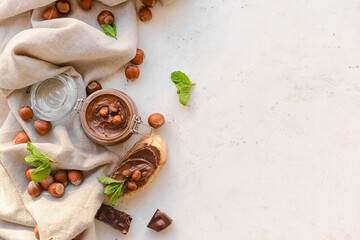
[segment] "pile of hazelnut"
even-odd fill
[[[83,176],[81,171],[75,170],[68,170],[70,171],[61,170],[57,171],[54,176],[50,175],[46,179],[39,183],[37,183],[31,179],[31,172],[36,168],[30,168],[26,170],[25,174],[28,180],[30,181],[28,185],[28,194],[32,197],[39,197],[43,189],[48,191],[53,197],[59,198],[63,196],[65,192],[65,188],[69,181],[76,186],[80,185],[83,180]]]
[[[130,169],[126,169],[121,172],[123,173],[121,173],[124,178],[124,182],[126,187],[129,191],[133,191],[137,190],[138,186],[136,182],[140,180],[142,176],[142,174],[140,170],[138,169],[136,169],[132,171]]]
[[[43,120],[38,120],[34,122],[34,127],[37,133],[42,136],[46,135],[49,131],[51,127],[51,126],[50,122]],[[27,121],[32,120],[33,116],[34,116],[33,111],[30,106],[24,106],[18,111],[19,115],[23,120]],[[26,133],[24,132],[20,132],[20,133],[16,135],[13,141],[13,145],[24,143],[26,143],[30,141],[30,139]]]
[[[140,65],[143,63],[145,56],[144,51],[138,48],[135,56],[130,62],[135,65],[131,65],[125,68],[125,75],[128,80],[133,81],[139,78],[140,72],[140,70],[138,66],[136,65]]]
[[[65,16],[70,13],[71,9],[71,6],[69,1],[67,0],[58,0],[57,2],[56,0],[55,6],[47,8],[44,12],[43,14],[43,18],[47,20],[58,18],[64,16]],[[86,10],[90,10],[93,4],[93,0],[79,0],[79,5],[82,9]]]
[[[107,106],[102,106],[99,110],[99,115],[103,117],[108,119],[113,124],[117,126],[121,124],[122,123],[122,119],[120,115],[119,114],[119,104],[121,103],[112,103]]]
[[[150,9],[151,8],[155,6],[157,1],[155,0],[142,0],[143,5],[144,4],[139,10],[138,15],[139,19],[143,22],[146,22],[152,19],[152,13]]]

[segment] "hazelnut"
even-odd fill
[[[106,24],[110,24],[111,25],[114,21],[114,17],[113,13],[112,13],[109,11],[105,10],[103,11],[98,15],[97,20],[100,25]]]
[[[139,78],[140,72],[139,68],[136,66],[128,66],[125,70],[125,74],[127,79],[131,81],[133,81]]]
[[[44,11],[43,16],[44,19],[48,20],[58,18],[59,16],[58,9],[57,11],[56,7],[51,7],[49,8],[48,8]]]
[[[39,230],[37,225],[34,229],[34,233],[36,238],[39,239],[40,239]]]
[[[109,105],[108,109],[110,114],[112,115],[116,115],[118,111],[118,106],[116,104],[112,103],[110,104]]]
[[[128,190],[133,191],[137,189],[137,184],[133,181],[129,181],[127,184],[127,186]]]
[[[65,192],[65,187],[62,183],[56,182],[53,183],[49,186],[48,191],[53,197],[55,197],[59,198],[63,196]]]
[[[101,108],[99,112],[101,116],[106,117],[108,114],[108,109],[106,107],[102,107],[104,108]]]
[[[92,94],[94,92],[102,89],[102,85],[99,82],[95,81],[91,81],[87,86],[86,90],[88,95]]]
[[[122,121],[121,117],[119,116],[121,115],[117,115],[113,117],[112,122],[114,125],[120,125]]]
[[[32,181],[31,176],[31,172],[36,169],[34,168],[28,168],[25,173],[26,176],[29,181]]]
[[[155,6],[157,1],[155,0],[142,0],[142,3],[148,7],[152,8],[153,7]]]
[[[165,221],[162,219],[158,219],[160,220],[157,220],[155,224],[157,225],[155,226],[158,226],[160,228],[164,228],[165,226]]]
[[[46,135],[49,131],[51,126],[50,122],[43,120],[39,120],[34,123],[34,125],[35,129],[39,135]]]
[[[155,128],[155,129],[160,127],[165,123],[165,119],[163,115],[159,113],[154,113],[150,115],[148,119],[148,122],[151,127]]]
[[[58,0],[56,3],[56,7],[59,12],[63,14],[67,14],[69,13],[71,9],[69,1],[65,0]]]
[[[145,57],[144,51],[140,49],[137,49],[136,56],[131,60],[131,64],[132,63],[136,65],[138,65],[142,64]]]
[[[151,10],[147,7],[146,6],[142,6],[139,11],[138,14],[139,18],[142,22],[146,22],[152,19],[152,14]]]
[[[136,169],[132,174],[132,179],[135,181],[139,181],[141,179],[141,175],[142,175],[140,170]]]
[[[30,140],[28,136],[25,132],[20,132],[22,133],[17,134],[13,140],[13,144],[15,145],[29,142]]]
[[[29,185],[28,183],[28,194],[32,197],[37,197],[41,194],[42,190],[41,186],[37,183],[33,181],[30,181]]]
[[[41,187],[46,190],[48,189],[50,185],[54,182],[54,179],[51,175],[49,176],[44,180],[41,182],[40,183]]]
[[[68,180],[73,184],[76,186],[80,185],[81,184],[83,179],[83,175],[82,175],[81,171],[75,170],[72,170],[68,171]]]
[[[93,4],[93,0],[79,0],[79,4],[82,9],[86,10],[90,10]]]
[[[54,177],[56,181],[61,183],[65,186],[67,186],[68,182],[68,175],[66,171],[64,170],[59,170],[54,176]]]
[[[130,177],[132,173],[131,172],[129,169],[126,169],[122,171],[122,176],[126,178]]]
[[[18,112],[20,117],[24,120],[31,120],[33,117],[33,111],[29,106],[25,106],[21,108],[21,110],[20,108]]]

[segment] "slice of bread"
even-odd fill
[[[167,159],[167,145],[165,139],[158,135],[153,134],[149,137],[144,137],[139,140],[129,151],[115,167],[113,171],[110,176],[110,177],[115,179],[115,174],[118,169],[122,164],[125,161],[135,152],[139,149],[144,148],[142,147],[150,146],[155,148],[159,151],[160,155],[159,154],[159,159],[157,159],[157,165],[156,169],[152,172],[148,178],[147,177],[146,183],[139,187],[135,190],[124,193],[122,197],[127,198],[129,198],[148,186],[156,176],[164,164],[166,163]]]

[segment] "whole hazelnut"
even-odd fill
[[[95,81],[91,81],[87,86],[86,90],[88,95],[92,94],[94,92],[102,89],[102,85],[99,82]]]
[[[15,136],[13,140],[13,144],[15,145],[29,142],[30,140],[30,139],[26,133],[25,132],[21,132]]]
[[[105,10],[103,11],[98,15],[97,20],[100,25],[107,24],[112,24],[114,21],[114,17],[113,13],[112,13],[109,11]]]
[[[148,119],[148,122],[151,127],[155,128],[155,129],[160,127],[165,123],[165,119],[163,115],[159,113],[154,113],[150,115]]]
[[[118,106],[116,104],[112,103],[110,104],[109,105],[108,109],[110,114],[112,115],[116,115],[118,111]]]
[[[81,184],[83,180],[83,176],[81,172],[82,171],[75,170],[72,170],[68,171],[68,180],[73,184],[76,186],[77,186]]]
[[[153,7],[155,6],[157,1],[155,0],[142,0],[142,3],[148,7],[152,8]]]
[[[49,131],[51,126],[50,122],[43,120],[37,120],[34,124],[35,129],[39,135],[46,135]]]
[[[126,178],[130,177],[132,173],[129,169],[126,169],[122,171],[122,176]]]
[[[107,116],[109,111],[108,110],[106,107],[104,107],[100,109],[99,114],[104,117],[106,117]]]
[[[136,66],[128,66],[125,70],[125,74],[127,79],[131,81],[133,81],[139,78],[140,73],[140,69]]]
[[[140,170],[137,169],[133,171],[132,175],[132,179],[135,181],[139,181],[140,180],[142,175]]]
[[[44,180],[41,182],[40,183],[41,187],[46,190],[48,189],[50,185],[54,182],[54,179],[51,175],[49,176]]]
[[[79,0],[79,4],[82,9],[86,10],[90,10],[93,4],[93,0]]]
[[[133,181],[129,181],[127,184],[127,186],[128,190],[133,191],[137,189],[137,184]]]
[[[155,224],[157,225],[155,226],[158,226],[160,228],[164,228],[165,226],[165,221],[162,219],[158,219],[160,220],[157,220]]]
[[[28,168],[25,173],[26,176],[29,181],[32,181],[31,176],[31,172],[36,169],[34,168]]]
[[[117,115],[113,117],[112,122],[114,125],[120,125],[122,121],[121,117],[119,116],[121,115]]]
[[[58,18],[59,16],[58,9],[57,11],[56,7],[51,7],[49,8],[48,8],[44,11],[43,16],[44,19],[48,20]]]
[[[65,0],[58,0],[56,3],[56,7],[59,12],[63,14],[67,14],[69,13],[71,9],[69,1]]]
[[[146,6],[142,6],[140,9],[138,14],[139,18],[142,22],[146,22],[152,19],[152,14],[151,10],[147,7]]]
[[[34,233],[36,238],[39,239],[40,239],[39,230],[37,225],[34,229]]]
[[[41,194],[42,190],[41,186],[37,183],[33,181],[30,181],[29,185],[28,183],[28,194],[32,197],[37,197]]]
[[[139,65],[143,63],[145,56],[144,51],[138,48],[136,54],[136,56],[131,60],[131,64],[132,63],[136,65]]]
[[[21,110],[20,108],[18,112],[20,117],[24,120],[31,120],[33,117],[33,111],[29,106],[25,106],[21,108]]]
[[[49,186],[48,191],[52,196],[59,198],[63,196],[65,192],[65,187],[62,183],[56,182],[53,183]]]
[[[68,175],[66,171],[64,170],[59,170],[54,176],[54,177],[56,181],[61,183],[65,186],[67,186],[68,182]]]

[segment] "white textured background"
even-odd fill
[[[360,239],[360,64],[360,2],[356,0],[272,0],[178,0],[166,7],[156,6],[153,12],[153,21],[146,23],[139,22],[139,37],[138,46],[145,51],[147,58],[141,68],[141,77],[136,83],[126,83],[125,79],[118,79],[118,85],[104,85],[126,91],[137,103],[140,114],[145,118],[152,112],[163,112],[168,123],[157,132],[167,138],[169,149],[168,162],[150,187],[130,200],[122,200],[118,208],[134,216],[129,234],[125,236],[100,222],[96,223],[99,239],[187,239],[240,239],[343,240]],[[175,85],[170,81],[170,73],[176,70],[184,71],[196,85],[192,93],[189,108],[183,107],[178,101]],[[157,207],[166,212],[174,221],[172,226],[160,233],[147,229],[146,225]]]

